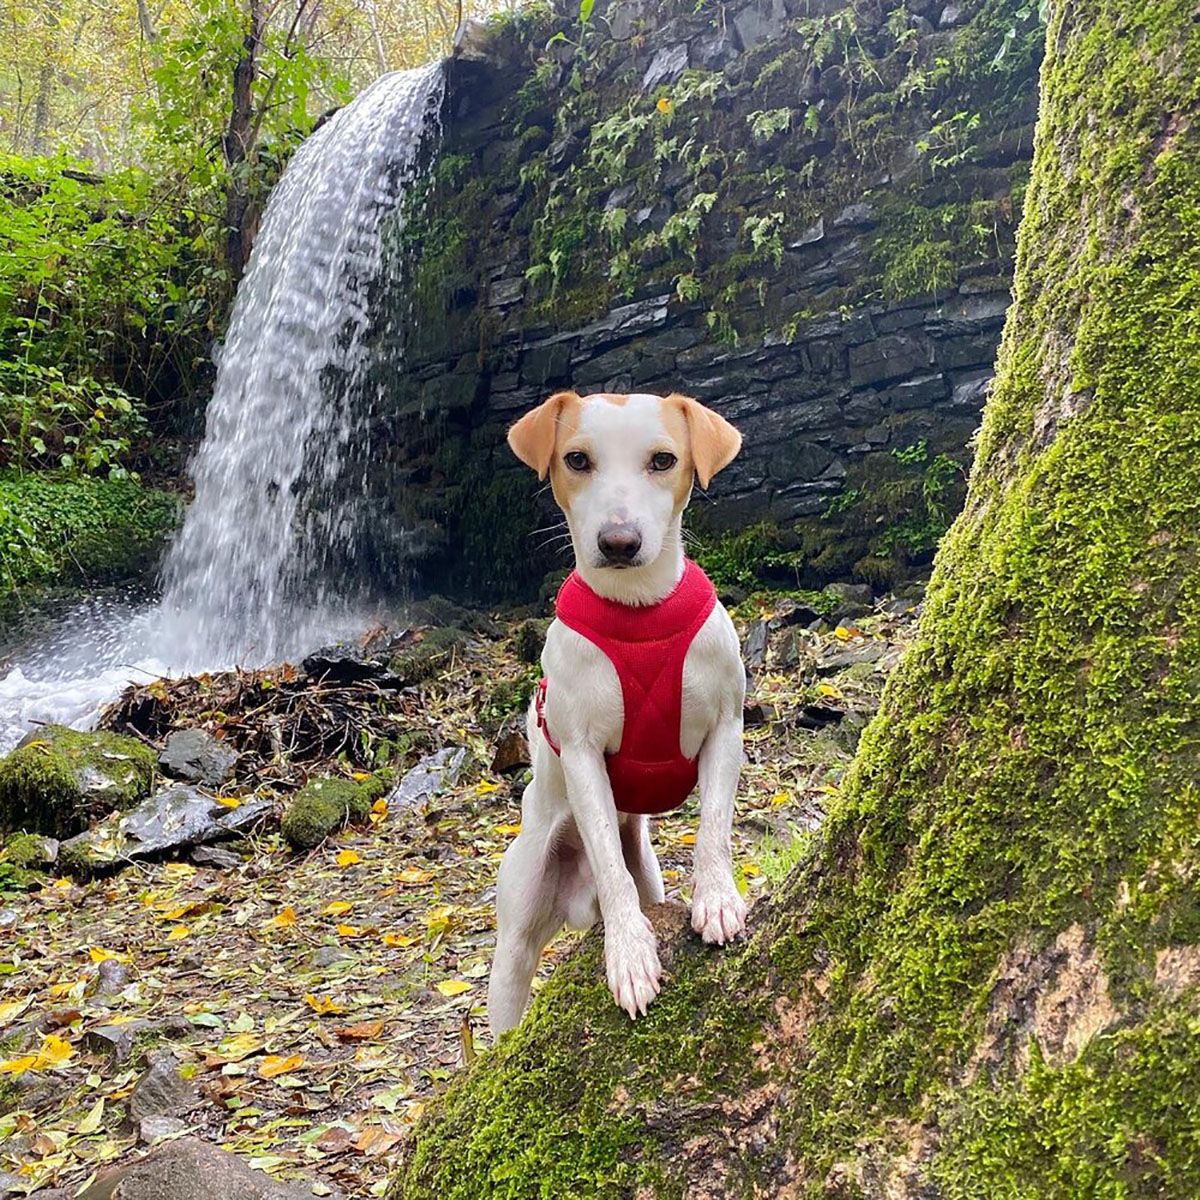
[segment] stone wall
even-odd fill
[[[625,1],[581,24],[566,13],[535,7],[515,22],[474,31],[451,66],[438,162],[395,241],[380,339],[405,340],[405,370],[383,374],[376,440],[381,517],[372,527],[403,532],[371,548],[384,575],[408,561],[432,587],[512,597],[529,594],[561,558],[537,545],[555,510],[503,444],[506,425],[554,389],[683,391],[713,405],[743,430],[745,452],[692,506],[692,525],[783,578],[808,585],[851,575],[884,585],[925,560],[956,503],[1008,301],[1013,227],[1019,213],[1036,101],[1037,21],[1020,7],[996,1],[847,5],[826,0],[753,0],[719,6]]]

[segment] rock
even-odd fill
[[[948,4],[942,10],[938,22],[939,28],[948,28],[956,26],[962,22],[964,10],[962,4]]]
[[[16,908],[4,908],[0,910],[0,930],[7,930],[15,928],[21,922],[21,914]]]
[[[491,61],[495,53],[494,39],[486,22],[468,16],[459,25],[454,35],[452,46],[452,58],[459,61],[484,63]]]
[[[16,1176],[0,1170],[0,1200],[7,1200],[11,1197],[23,1196],[27,1195],[27,1181],[23,1180]]]
[[[643,91],[648,91],[661,84],[674,82],[688,67],[688,48],[685,43],[673,46],[664,47],[656,53],[643,77],[642,84]]]
[[[164,1115],[146,1117],[134,1125],[138,1143],[150,1146],[165,1138],[174,1138],[186,1131],[188,1127],[186,1122],[175,1117]]]
[[[94,996],[98,998],[115,995],[121,991],[130,981],[131,973],[129,965],[115,958],[110,958],[103,961],[99,964],[97,974],[97,982]]]
[[[200,1101],[195,1087],[180,1075],[179,1063],[170,1054],[162,1054],[155,1059],[134,1086],[126,1102],[127,1114],[130,1124],[135,1126],[146,1118],[183,1116]]]
[[[82,732],[50,724],[28,735],[11,754],[0,760],[0,831],[22,829],[56,838],[67,837],[87,827],[90,821],[117,809],[127,809],[147,795],[154,779],[156,759],[153,749],[133,738],[106,732]]]
[[[77,1196],[75,1200],[311,1200],[313,1192],[306,1184],[278,1183],[262,1172],[253,1170],[238,1157],[191,1136],[172,1141],[141,1158],[106,1172]],[[334,1193],[335,1200],[340,1200],[340,1194]]]
[[[425,803],[445,787],[454,786],[466,762],[467,754],[466,749],[461,747],[444,747],[420,760],[403,778],[388,798],[389,805],[397,808],[410,807]]]
[[[775,612],[768,622],[769,629],[773,631],[799,625],[809,626],[814,621],[822,619],[822,614],[810,605],[789,598],[785,598],[775,605]]]
[[[390,659],[389,668],[397,683],[407,685],[419,682],[430,677],[453,659],[456,653],[465,648],[470,640],[469,634],[458,627],[443,626],[424,631],[419,640]]]
[[[775,709],[771,706],[758,701],[747,701],[744,706],[743,715],[743,722],[744,728],[755,728],[766,724],[775,719],[776,715]]]
[[[281,830],[286,840],[296,849],[312,849],[342,825],[366,822],[373,804],[383,793],[384,785],[376,776],[358,781],[341,777],[312,779],[295,794],[284,815]]]
[[[201,728],[174,731],[167,737],[158,761],[164,773],[212,788],[218,787],[232,777],[238,757],[237,751]]]
[[[837,582],[827,585],[822,593],[830,597],[836,602],[831,615],[834,620],[850,619],[869,614],[873,609],[873,592],[869,585]]]
[[[18,833],[4,840],[0,861],[18,868],[31,869],[43,868],[54,865],[57,861],[60,845],[56,839],[35,834]]]
[[[818,730],[841,721],[846,715],[844,710],[838,709],[823,705],[810,704],[802,706],[795,718],[795,724],[801,729]]]
[[[325,969],[340,964],[354,962],[354,957],[342,946],[325,946],[317,949],[313,954],[311,960],[313,966],[320,969]]]
[[[523,731],[519,726],[508,730],[498,741],[491,765],[491,770],[495,773],[504,773],[531,765],[530,749]]]
[[[767,620],[759,620],[751,628],[746,638],[743,653],[745,664],[751,668],[757,668],[762,666],[765,661],[768,643],[769,626]]]
[[[84,1034],[83,1042],[86,1049],[92,1053],[105,1056],[118,1063],[127,1061],[131,1056],[135,1040],[139,1036],[153,1030],[153,1022],[145,1019],[137,1019],[132,1021],[116,1024],[107,1024],[94,1027]]]
[[[235,869],[243,865],[244,859],[233,851],[217,846],[200,846],[193,849],[190,856],[192,862],[197,865],[219,870],[230,870]]]
[[[169,855],[203,843],[223,840],[250,829],[274,809],[272,800],[255,798],[241,803],[235,808],[225,807],[189,785],[176,784],[155,794],[126,815],[117,815],[61,845],[60,856],[63,867],[75,873],[92,874],[120,868],[123,863]]]
[[[883,641],[873,640],[856,647],[852,647],[822,658],[815,664],[818,674],[829,675],[855,665],[876,663],[883,657],[889,646]]]

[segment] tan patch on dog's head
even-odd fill
[[[575,392],[561,392],[555,394],[521,418],[509,429],[507,439],[510,447],[519,459],[537,472],[539,479],[545,479],[550,469],[560,437],[560,426],[565,420],[570,421],[573,414],[576,427],[581,399]]]
[[[702,488],[707,488],[712,478],[732,461],[741,448],[742,440],[740,433],[720,415],[693,399],[673,392],[664,402],[665,407],[673,406],[683,414],[687,425],[689,446],[696,476]]]

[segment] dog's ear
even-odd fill
[[[713,476],[729,464],[741,449],[742,434],[720,415],[691,398],[676,393],[668,397],[668,401],[681,405],[688,426],[691,452],[695,469],[701,488],[707,488]]]
[[[521,461],[536,471],[541,480],[545,479],[553,459],[558,419],[566,402],[580,399],[575,392],[561,392],[553,395],[540,405],[526,414],[509,429],[507,437],[509,446]]]

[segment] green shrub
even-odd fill
[[[114,582],[135,578],[152,568],[165,536],[176,525],[181,508],[177,496],[143,487],[133,480],[109,480],[92,477],[65,477],[40,474],[24,475],[0,471],[0,604],[22,588],[85,582]]]

